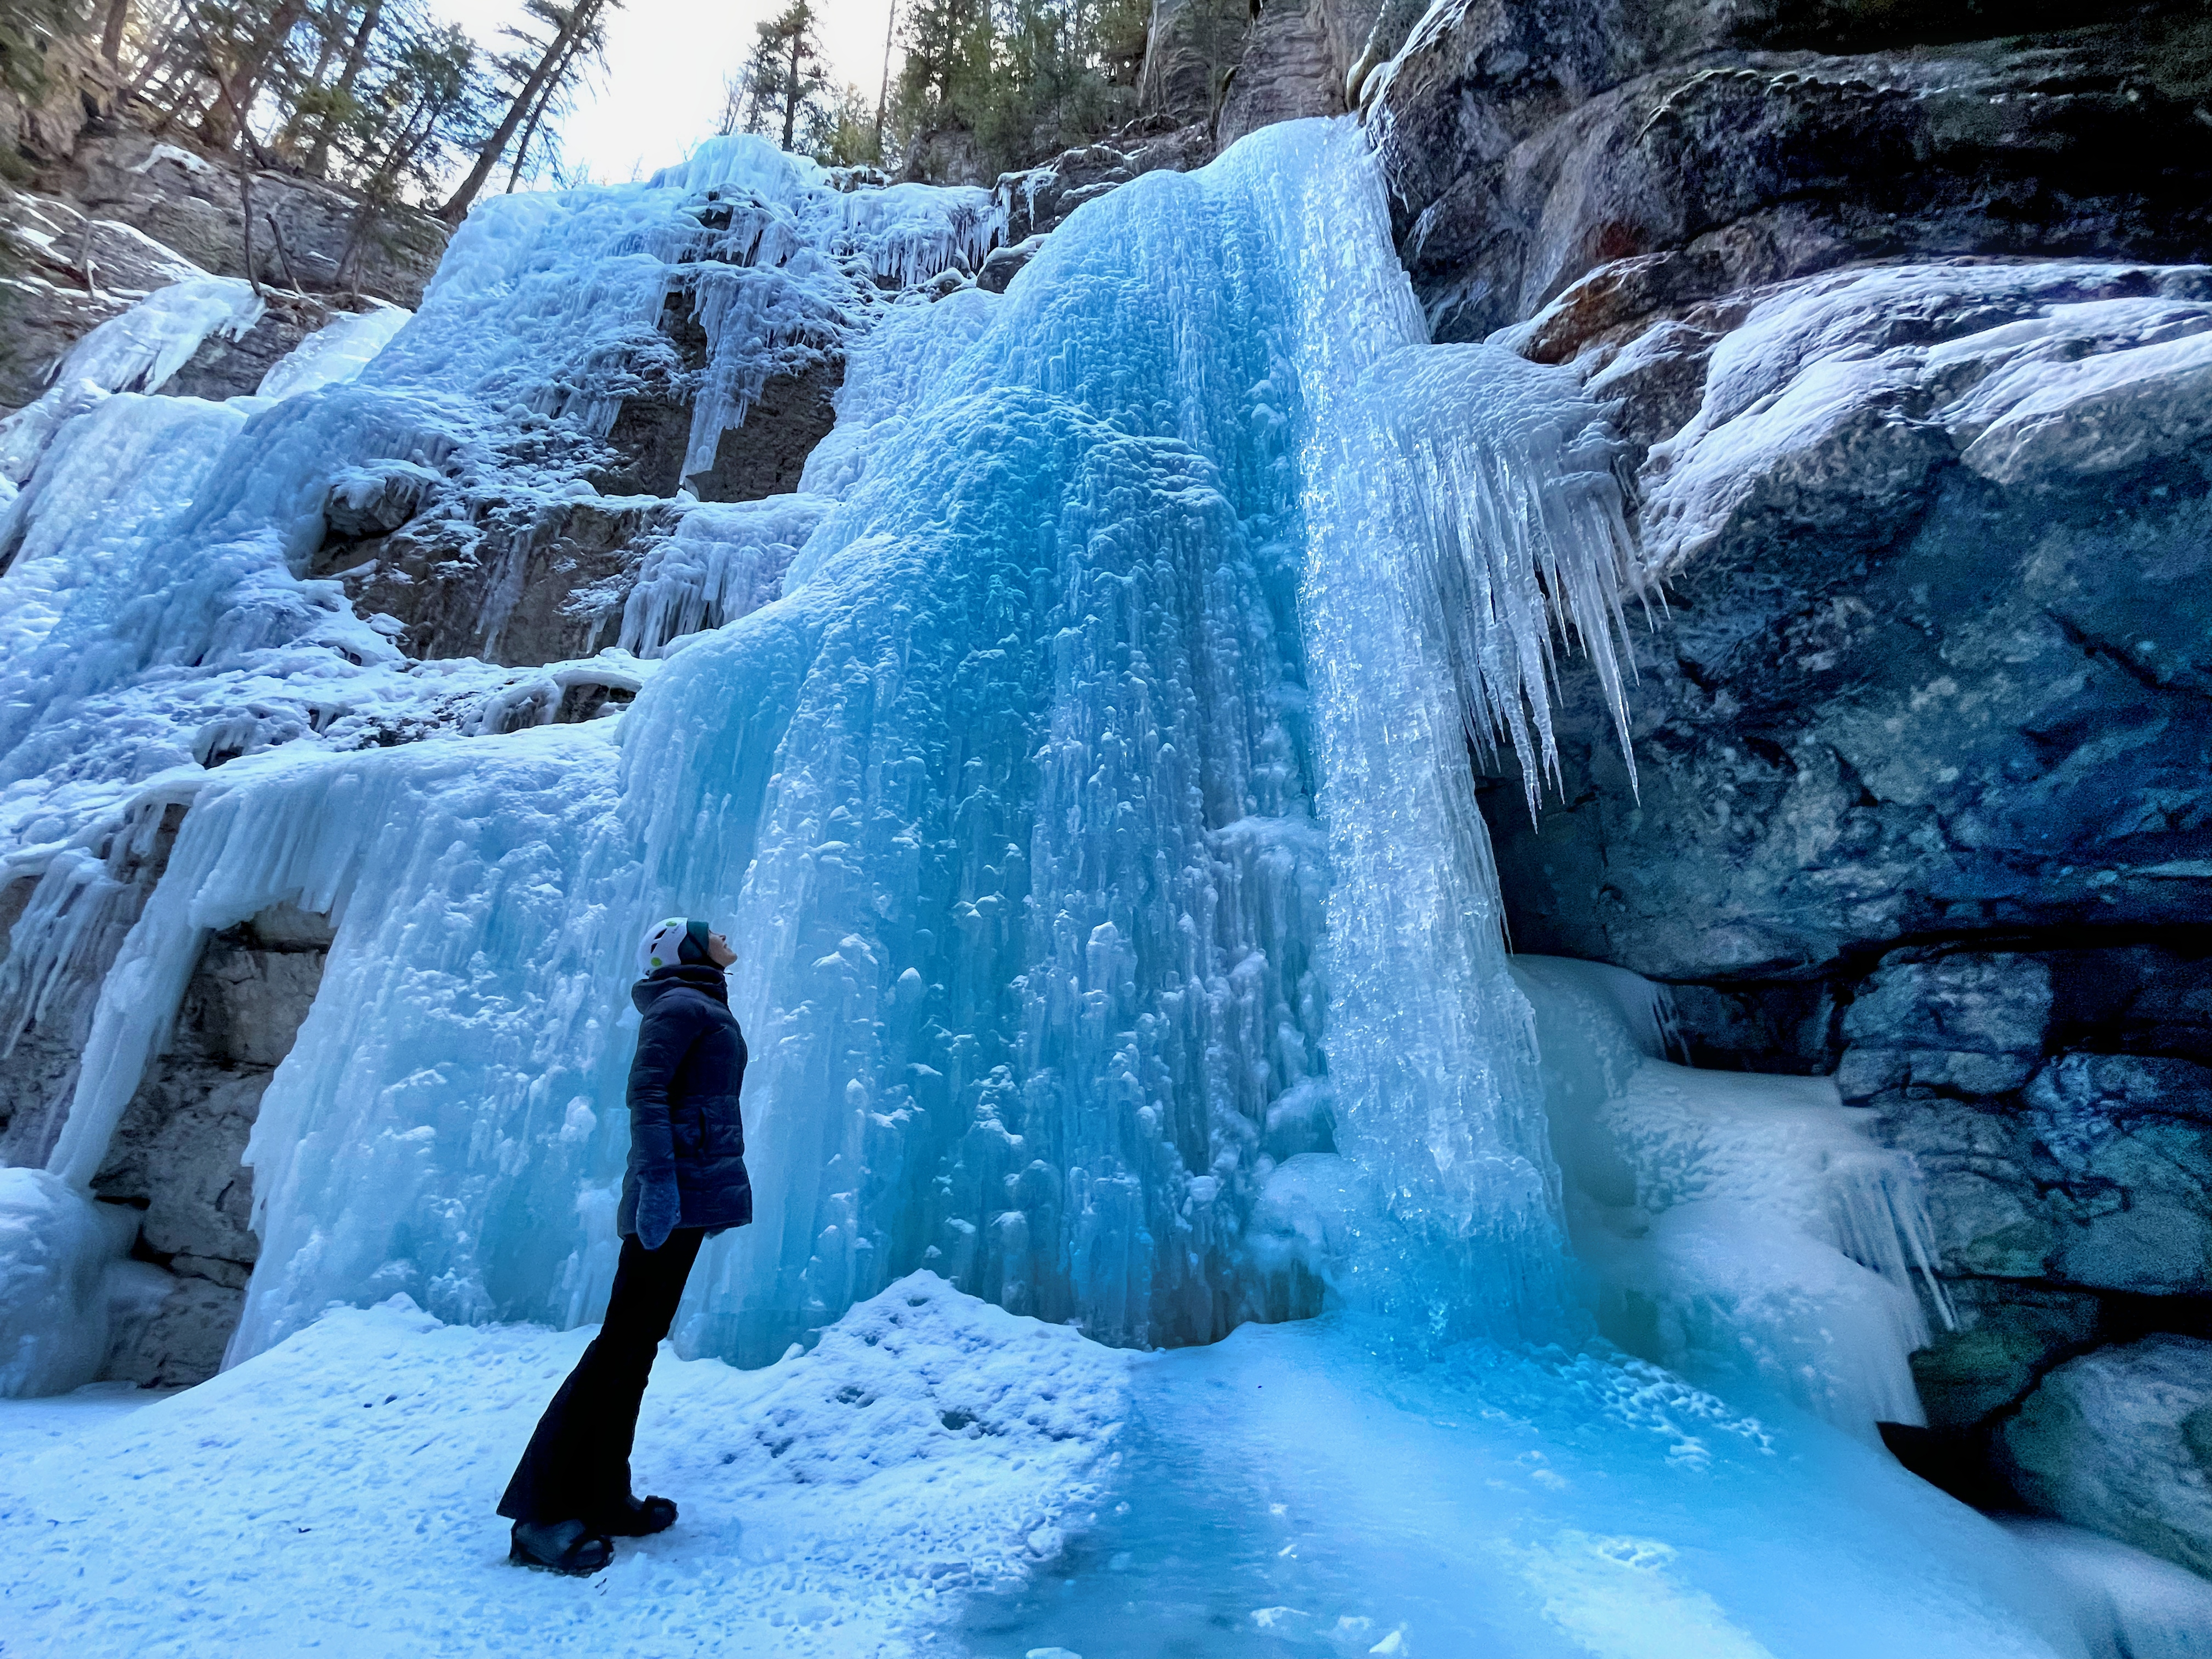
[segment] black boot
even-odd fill
[[[672,1526],[678,1516],[678,1506],[670,1499],[653,1495],[641,1501],[626,1495],[612,1510],[593,1517],[593,1524],[600,1533],[614,1536],[641,1537],[664,1531]]]
[[[518,1521],[513,1526],[510,1559],[514,1564],[574,1576],[589,1576],[604,1569],[613,1559],[611,1538],[596,1532],[580,1519],[538,1523]]]

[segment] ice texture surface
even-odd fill
[[[29,477],[47,445],[67,422],[111,392],[156,391],[185,365],[205,338],[218,332],[238,338],[254,325],[265,307],[250,284],[240,279],[200,274],[156,289],[119,315],[107,319],[79,340],[52,373],[52,385],[38,400],[0,421],[0,477],[19,485]]]
[[[257,390],[259,396],[276,401],[355,378],[411,319],[413,313],[395,306],[379,302],[365,312],[341,314],[304,339],[267,372]]]
[[[1874,1143],[1866,1112],[1842,1106],[1832,1079],[1698,1071],[1662,1059],[1666,1012],[1657,988],[1624,969],[1558,958],[1516,957],[1513,972],[1534,1011],[1551,1133],[1566,1176],[1576,1253],[1595,1282],[1601,1329],[1625,1347],[1739,1400],[1779,1401],[1814,1413],[1871,1441],[1876,1422],[1924,1423],[1907,1358],[1929,1340],[1929,1315],[1948,1322],[1951,1311],[1934,1274],[1934,1237],[1913,1160]]]
[[[98,1203],[60,1178],[41,1170],[0,1168],[0,1398],[56,1395],[92,1382],[106,1356],[109,1334],[108,1304],[118,1271],[135,1266],[122,1260],[137,1231],[137,1216],[125,1209]]]
[[[1763,1422],[1645,1363],[1470,1342],[1425,1353],[1401,1324],[1334,1314],[1316,1321],[1243,1327],[1219,1345],[1136,1358],[1115,1473],[1097,1493],[1098,1523],[1020,1590],[979,1597],[963,1621],[970,1653],[993,1656],[1056,1646],[1097,1659],[1198,1651],[1212,1659],[1301,1659],[1376,1654],[1419,1659],[1853,1659],[1893,1651],[1976,1656],[2084,1654],[2063,1604],[2038,1584],[2036,1566],[1996,1526],[1906,1474],[1883,1452],[1802,1417]]]
[[[714,147],[674,183],[504,199],[470,217],[414,320],[352,380],[255,409],[173,515],[47,562],[83,583],[10,665],[4,770],[46,880],[178,801],[191,809],[103,993],[54,1168],[82,1181],[96,1163],[206,934],[280,901],[332,915],[337,931],[319,1000],[264,1099],[250,1151],[264,1253],[232,1354],[256,1353],[337,1299],[368,1304],[402,1291],[443,1319],[581,1321],[606,1293],[629,1018],[621,993],[639,915],[711,915],[743,943],[732,996],[754,1044],[747,1104],[758,1221],[708,1247],[678,1328],[684,1351],[763,1362],[916,1266],[997,1303],[1129,1343],[1209,1339],[1266,1308],[1269,1270],[1244,1249],[1246,1221],[1275,1167],[1304,1151],[1340,1153],[1364,1197],[1338,1292],[1455,1333],[1566,1330],[1562,1224],[1522,1004],[1505,978],[1494,881],[1462,752],[1469,726],[1541,747],[1549,629],[1607,659],[1625,547],[1595,415],[1568,377],[1480,347],[1433,353],[1395,254],[1376,165],[1354,131],[1317,122],[1271,132],[1200,175],[1155,174],[1084,208],[1006,293],[885,306],[876,281],[970,260],[990,227],[958,192],[842,192],[750,140]],[[838,424],[793,498],[693,511],[641,574],[623,638],[639,654],[681,642],[611,732],[513,731],[540,698],[527,675],[405,661],[329,586],[294,577],[328,498],[392,467],[450,467],[484,431],[609,418],[587,364],[659,312],[676,257],[705,243],[769,296],[732,373],[810,349],[811,322],[860,308]],[[454,698],[480,688],[431,741],[378,746],[371,710]]]
[[[2093,1659],[2197,1659],[2212,1650],[2212,1583],[2182,1567],[2105,1536],[2056,1522],[2008,1516],[2002,1523],[2039,1572],[2047,1577],[2087,1644]]]
[[[1999,1533],[1791,1403],[1862,1421],[1899,1347],[1910,1213],[1835,1172],[1863,1146],[1825,1101],[1785,1100],[1782,1169],[1737,1109],[1661,1071],[1650,988],[1609,981],[1566,1078],[1583,1110],[1561,1139],[1559,1053],[1511,976],[1466,750],[1470,732],[1544,757],[1546,670],[1563,633],[1608,676],[1626,552],[1607,440],[1570,374],[1425,340],[1366,143],[1346,124],[1270,127],[1198,175],[1151,174],[1079,210],[1003,294],[892,295],[976,258],[994,231],[981,193],[858,190],[739,139],[642,185],[501,198],[470,217],[415,319],[352,380],[222,409],[116,394],[62,427],[53,492],[33,473],[0,597],[26,600],[0,668],[0,858],[33,878],[0,1010],[68,982],[94,939],[128,928],[91,1017],[82,1078],[7,1260],[89,1302],[50,1246],[94,1170],[210,933],[284,902],[336,924],[319,997],[264,1097],[250,1148],[261,1253],[225,1376],[70,1447],[0,1468],[0,1533],[29,1574],[8,1616],[134,1653],[252,1650],[318,1622],[362,1648],[545,1645],[832,1654],[1113,1650],[1181,1633],[1211,1653],[2081,1655]],[[708,423],[833,344],[849,363],[837,422],[792,498],[690,513],[644,572],[617,653],[538,670],[404,661],[334,586],[300,580],[333,492],[365,501],[380,477],[465,476],[493,448],[611,422],[622,389],[599,372],[688,280],[719,310]],[[757,1222],[709,1244],[647,1401],[639,1467],[685,1514],[588,1586],[509,1572],[489,1502],[611,1282],[639,919],[708,915],[735,938]],[[1625,1234],[1622,1286],[1689,1304],[1681,1364],[1729,1340],[1779,1370],[1716,1369],[1774,1402],[1758,1417],[1592,1340],[1566,1241],[1589,1194],[1665,1219],[1736,1206],[1671,1259]],[[636,684],[629,712],[577,726],[538,723],[572,675]],[[149,491],[97,459],[137,443],[184,481]],[[1855,1382],[1842,1404],[1792,1392],[1806,1365],[1840,1358]],[[1863,1306],[1893,1312],[1807,1357],[1817,1318]],[[970,1643],[945,1626],[978,1588],[991,1601]],[[134,874],[169,829],[176,839],[151,893]]]

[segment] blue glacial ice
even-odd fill
[[[845,189],[752,140],[723,140],[644,185],[501,198],[471,216],[416,316],[349,378],[222,407],[115,392],[63,426],[11,512],[0,681],[0,860],[33,885],[0,981],[0,1020],[81,992],[85,1059],[29,1205],[89,1182],[210,933],[288,902],[337,925],[319,994],[263,1101],[248,1151],[262,1249],[230,1360],[264,1356],[326,1310],[405,1297],[447,1324],[590,1322],[612,1277],[632,936],[643,915],[711,915],[737,939],[757,1222],[708,1246],[678,1321],[678,1352],[767,1365],[919,1268],[979,1298],[1125,1348],[1213,1343],[1136,1360],[1119,1491],[1064,1575],[994,1616],[1033,1633],[1139,1579],[1195,1620],[1255,1651],[1824,1653],[2074,1653],[2000,1534],[1851,1438],[1884,1413],[1913,1326],[1911,1195],[1826,1101],[1799,1101],[1801,1191],[1746,1178],[1759,1136],[1596,1016],[1578,1037],[1514,981],[1466,746],[1506,742],[1543,774],[1552,653],[1571,641],[1624,707],[1613,642],[1637,571],[1603,423],[1565,377],[1491,347],[1432,347],[1394,252],[1377,172],[1357,128],[1312,121],[1264,130],[1196,175],[1150,174],[1081,209],[1000,296],[934,281],[974,264],[1000,227],[981,192]],[[447,477],[556,424],[604,434],[618,405],[593,367],[645,336],[679,283],[706,315],[713,369],[689,440],[694,471],[772,374],[843,353],[838,421],[791,497],[690,508],[641,571],[611,656],[535,669],[406,660],[334,584],[301,580],[328,499],[401,468]],[[1841,1392],[1801,1388],[1806,1321],[1848,1304],[1877,1352]],[[546,689],[597,673],[638,691],[619,719],[541,726]],[[1757,1397],[1759,1418],[1615,1349],[1643,1317],[1653,1358]],[[1811,1192],[1833,1223],[1786,1231],[1786,1273],[1760,1277],[1766,1222]],[[133,447],[176,476],[152,484],[110,465]],[[150,895],[133,872],[170,830],[176,841]],[[80,966],[120,933],[113,966],[93,992]],[[1731,1342],[1767,1358],[1741,1375],[1711,1358]],[[1620,1106],[1673,1085],[1672,1117]]]

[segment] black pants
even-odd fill
[[[705,1234],[701,1229],[672,1231],[660,1249],[647,1250],[635,1236],[625,1236],[604,1326],[545,1410],[498,1506],[499,1516],[541,1524],[605,1516],[617,1510],[631,1495],[629,1462],[640,1406],[659,1343],[666,1336]]]

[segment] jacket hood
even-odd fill
[[[675,988],[684,987],[701,991],[727,1005],[727,988],[723,969],[708,963],[686,963],[657,969],[651,975],[635,981],[631,988],[632,1002],[641,1013],[646,1012],[659,997]]]

